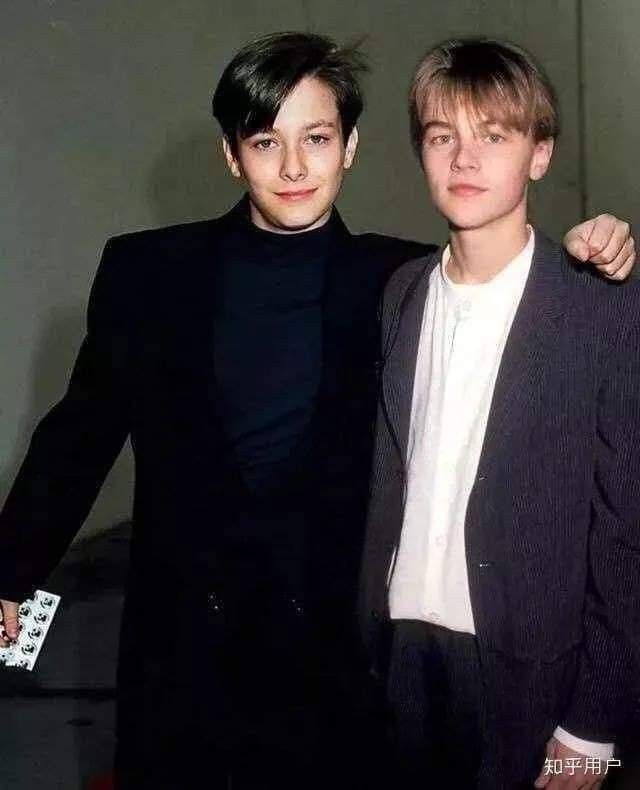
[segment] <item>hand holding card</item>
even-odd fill
[[[19,636],[19,625],[18,614],[19,604],[14,601],[0,599],[0,647],[6,647]]]
[[[9,646],[0,648],[0,665],[12,666],[32,671],[51,623],[60,601],[60,596],[37,589],[32,599],[28,599],[18,606],[19,623],[17,637],[9,642]],[[11,608],[7,609],[3,601],[3,615],[8,624],[13,613]],[[2,636],[7,639],[3,621],[0,625],[2,629]]]

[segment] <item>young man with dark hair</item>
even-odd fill
[[[363,109],[363,101],[357,75],[367,70],[365,58],[356,48],[337,48],[333,42],[324,36],[293,32],[286,34],[270,35],[251,43],[237,54],[222,75],[213,97],[213,113],[220,124],[224,138],[233,152],[237,152],[237,142],[265,129],[270,129],[283,102],[302,79],[311,77],[319,80],[332,91],[340,118],[342,139],[345,147]]]
[[[382,391],[363,569],[361,610],[366,640],[374,654],[381,649],[382,621],[392,623],[388,687],[400,754],[401,787],[428,786],[515,790],[546,786],[550,790],[598,787],[629,715],[638,668],[640,589],[640,294],[637,283],[614,289],[570,259],[561,248],[527,224],[527,184],[545,176],[559,128],[556,99],[549,81],[527,52],[501,41],[449,40],[430,51],[418,67],[411,93],[412,133],[434,204],[449,222],[448,247],[398,269],[384,294]]]
[[[359,743],[368,737],[366,720],[359,718],[351,695],[356,675],[350,624],[366,505],[372,425],[375,414],[378,300],[385,280],[398,265],[427,251],[423,245],[371,234],[351,236],[333,205],[357,146],[356,122],[362,106],[357,75],[363,64],[355,53],[339,50],[328,38],[289,32],[257,40],[238,53],[223,74],[212,102],[224,134],[224,151],[233,175],[246,180],[248,195],[219,219],[116,237],[107,243],[90,298],[87,333],[65,397],[41,422],[0,519],[3,565],[0,592],[9,633],[15,604],[44,579],[81,524],[127,435],[131,436],[136,462],[134,523],[118,672],[118,788],[226,787],[230,767],[234,790],[251,787],[371,787]],[[586,244],[602,231],[607,241],[591,252],[598,264],[629,269],[624,223],[603,219],[579,228],[573,242]],[[144,617],[148,592],[164,594],[163,626]]]

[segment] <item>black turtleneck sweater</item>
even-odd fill
[[[224,245],[220,267],[215,339],[215,364],[224,426],[245,484],[251,493],[263,498],[283,492],[304,466],[310,440],[309,429],[322,372],[322,298],[326,266],[330,254],[336,219],[335,213],[321,228],[295,234],[281,234],[260,229],[251,222],[247,211],[235,224]]]

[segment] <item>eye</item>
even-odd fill
[[[499,143],[504,141],[505,137],[498,133],[492,132],[494,133],[488,133],[485,138],[487,141],[493,144]]]
[[[330,141],[330,137],[320,134],[311,134],[306,139],[314,145],[322,145],[327,143]]]
[[[453,137],[451,134],[440,134],[438,135],[431,136],[428,140],[429,145],[440,146],[446,145],[452,141]]]
[[[252,147],[256,149],[261,151],[265,151],[270,149],[276,145],[275,141],[271,138],[264,138],[259,140],[254,143]]]

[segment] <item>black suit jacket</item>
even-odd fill
[[[226,554],[222,536],[244,493],[243,484],[220,417],[213,355],[214,305],[217,294],[217,250],[247,205],[245,200],[222,218],[120,236],[107,242],[90,296],[87,331],[65,395],[36,428],[27,455],[0,516],[3,569],[0,575],[0,597],[19,601],[44,581],[87,516],[105,476],[129,435],[135,456],[135,487],[131,560],[121,641],[120,684],[130,689],[149,687],[149,698],[175,674],[172,664],[179,646],[181,666],[188,667],[191,654],[196,677],[198,629],[211,610],[218,611],[218,590],[237,570]],[[370,234],[353,236],[339,219],[323,297],[323,368],[312,428],[314,473],[305,502],[318,539],[332,548],[335,564],[327,570],[327,588],[337,578],[356,577],[365,517],[376,395],[379,298],[388,275],[399,265],[427,249],[421,244]],[[141,615],[145,594],[156,593],[164,623],[172,623],[171,645],[158,646],[158,619]],[[132,698],[132,716],[144,716],[144,704]]]
[[[537,232],[532,268],[500,364],[475,483],[470,494],[465,525],[467,563],[471,600],[487,686],[496,704],[496,715],[503,723],[536,719],[541,728],[560,725],[579,736],[596,741],[615,740],[627,717],[637,677],[640,617],[640,284],[611,285],[569,260],[562,249]],[[437,254],[403,265],[390,280],[384,296],[382,393],[377,424],[372,490],[361,578],[360,617],[364,638],[374,658],[380,659],[388,615],[387,588],[402,525],[406,453],[415,365],[429,275],[441,255]]]

